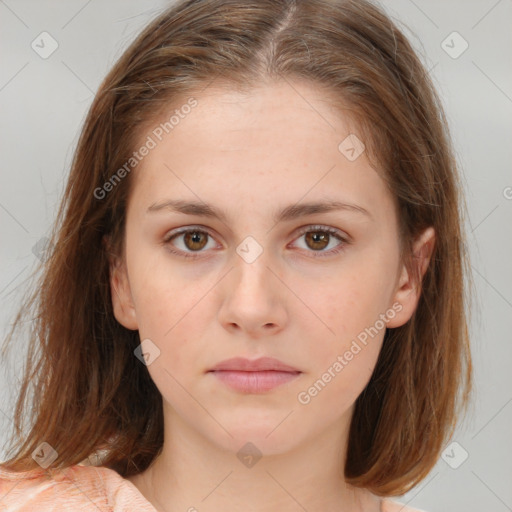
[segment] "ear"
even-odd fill
[[[415,267],[414,275],[409,275],[404,263],[401,270],[401,273],[393,299],[392,304],[400,303],[402,308],[394,317],[387,322],[386,327],[391,328],[398,327],[404,324],[411,318],[415,311],[421,294],[421,281],[428,267],[435,243],[435,230],[431,225],[416,239],[413,245],[413,260]]]
[[[112,252],[110,242],[108,238],[104,238],[104,243],[107,251],[109,262],[109,275],[112,305],[115,317],[119,323],[128,329],[133,330],[137,330],[138,326],[135,307],[133,302],[126,266],[124,259]]]

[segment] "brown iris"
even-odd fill
[[[208,234],[200,231],[190,231],[185,233],[184,234],[184,242],[187,248],[194,251],[203,249],[207,242]]]
[[[305,234],[305,238],[307,243],[309,247],[316,250],[320,250],[325,248],[328,244],[329,240],[329,234],[321,231],[312,231]],[[319,246],[315,244],[321,244]]]

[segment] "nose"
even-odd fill
[[[218,313],[218,320],[224,328],[234,333],[238,331],[246,336],[257,338],[270,334],[274,334],[284,329],[289,318],[286,306],[286,295],[290,293],[278,275],[276,264],[271,261],[267,253],[264,251],[257,259],[249,263],[236,254],[234,258],[234,267],[221,285],[222,303]]]

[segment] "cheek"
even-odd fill
[[[314,303],[318,311],[318,315],[323,321],[327,328],[327,339],[339,344],[356,337],[367,328],[373,327],[380,314],[385,314],[389,292],[389,285],[375,270],[375,268],[363,267],[345,270],[338,279],[334,276],[322,288],[316,292],[316,299]]]
[[[335,421],[338,417],[349,409],[364,389],[369,381],[374,370],[382,345],[384,330],[372,337],[368,337],[365,341],[355,338],[348,337],[341,341],[323,346],[324,350],[321,359],[316,352],[317,362],[297,397],[298,403],[308,408],[304,409],[308,414],[326,421]]]
[[[202,294],[190,287],[184,291],[178,278],[171,286],[165,286],[165,282],[160,280],[153,285],[148,282],[138,297],[137,315],[139,320],[139,331],[141,340],[149,337],[159,350],[159,357],[148,368],[151,377],[155,384],[167,401],[182,401],[189,405],[190,398],[183,387],[192,378],[192,374],[200,374],[203,369],[200,362],[202,347],[198,344],[202,338],[206,329],[207,313],[204,308],[205,300],[201,301]]]
[[[373,371],[379,355],[386,329],[384,318],[389,317],[388,302],[392,276],[389,270],[390,263],[381,253],[380,257],[361,258],[352,265],[346,265],[338,276],[334,275],[321,289],[316,291],[312,299],[313,309],[323,321],[303,327],[315,338],[311,329],[316,330],[321,326],[323,335],[316,334],[317,342],[311,348],[311,361],[315,361],[313,377],[320,378],[322,382],[330,379],[329,375],[321,376],[327,372],[336,376],[331,378],[329,387],[336,390],[344,396],[350,396],[351,390],[358,393],[364,388]]]
[[[140,336],[148,337],[155,340],[157,344],[168,350],[175,345],[179,348],[187,347],[190,341],[197,339],[198,333],[201,328],[201,322],[206,316],[204,309],[206,299],[203,287],[199,288],[182,282],[177,279],[170,283],[160,280],[153,284],[147,281],[137,297],[137,303],[136,307]]]
[[[166,339],[180,326],[182,321],[190,315],[194,316],[198,304],[211,286],[210,279],[213,285],[213,278],[203,280],[184,274],[182,265],[175,264],[165,248],[145,242],[135,243],[136,238],[134,234],[132,246],[127,248],[128,258],[128,270],[130,277],[130,285],[135,306],[141,336]]]
[[[194,368],[198,368],[198,354],[202,349],[201,343],[212,322],[211,292],[219,278],[215,275],[201,280],[191,279],[179,272],[164,258],[153,258],[151,265],[142,266],[134,260],[132,286],[139,330],[141,340],[148,338],[160,349],[160,357],[155,366],[151,365],[148,371],[161,373],[164,368],[177,378]],[[159,380],[158,374],[154,379]]]

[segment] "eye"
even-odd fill
[[[192,226],[184,228],[171,232],[164,238],[163,243],[171,253],[188,258],[197,258],[204,249],[212,248],[216,247],[207,247],[208,243],[208,238],[214,238],[208,231],[202,228]],[[316,226],[308,226],[299,233],[299,238],[305,235],[306,251],[315,253],[313,257],[322,257],[339,253],[350,243],[341,233],[339,230],[328,226],[314,225]],[[334,238],[342,243],[327,251],[323,250],[330,245]],[[182,243],[170,243],[175,239]],[[176,246],[178,250],[172,248]]]
[[[313,226],[309,226],[301,231],[299,234],[299,238],[305,235],[306,249],[310,249],[310,252],[316,253],[313,257],[322,257],[338,253],[343,250],[349,242],[338,229],[333,228],[326,226],[317,225]],[[334,238],[341,242],[332,249],[327,251],[323,250],[330,245]]]
[[[170,233],[164,238],[163,242],[168,248],[169,252],[182,256],[192,258],[198,257],[200,255],[195,253],[200,253],[206,246],[208,241],[208,237],[212,238],[209,232],[203,229],[192,227],[188,227]],[[175,245],[170,243],[173,239],[182,239],[181,247],[178,247],[179,250],[174,250],[171,246]]]

